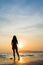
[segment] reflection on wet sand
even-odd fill
[[[43,65],[42,61],[43,63],[43,58],[41,57],[20,57],[20,58],[19,62],[17,59],[14,63],[14,65],[40,65],[40,63]]]
[[[23,60],[21,56],[20,59],[19,63],[20,61],[22,64]]]
[[[4,65],[2,64],[7,65],[41,65],[39,64],[43,65],[43,57],[37,57],[39,56],[35,57],[33,56],[31,57],[28,56],[24,57],[20,57],[20,58],[19,62],[17,57],[14,63],[14,59],[11,59],[7,58],[9,59],[5,59],[1,60],[0,58],[0,65]]]

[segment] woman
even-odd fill
[[[14,34],[12,41],[12,47],[14,59],[15,61],[15,51],[16,51],[18,58],[19,61],[20,59],[18,51],[18,46],[17,48],[18,41],[15,35]]]

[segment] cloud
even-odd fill
[[[23,30],[27,30],[36,28],[37,29],[43,29],[43,24],[38,23],[38,24],[33,25],[29,26],[27,26],[19,28],[17,29]]]
[[[22,32],[24,30],[31,30],[31,32],[33,28],[34,30],[38,29],[42,29],[43,27],[43,7],[42,0],[40,1],[41,0],[36,1],[38,0],[34,1],[35,0],[31,1],[33,0],[29,1],[31,0],[3,0],[5,1],[0,1],[1,5],[0,3],[1,7],[0,5],[0,31],[5,32],[9,32],[7,33],[12,32],[16,32],[13,30],[16,30],[18,32],[21,28]],[[36,4],[37,2],[37,6]],[[19,30],[17,30],[17,29],[18,29]]]

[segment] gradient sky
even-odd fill
[[[30,50],[37,51],[35,50],[43,51],[43,0],[0,0],[0,52],[8,52],[9,51],[10,53],[11,49],[11,42],[13,35],[16,35],[19,42],[20,40],[21,44],[23,41],[23,44],[24,48],[20,50]]]

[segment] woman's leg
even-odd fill
[[[16,47],[16,51],[18,58],[18,60],[20,60],[20,56],[19,55],[17,45]]]
[[[13,53],[14,59],[15,61],[15,49],[13,49]]]

